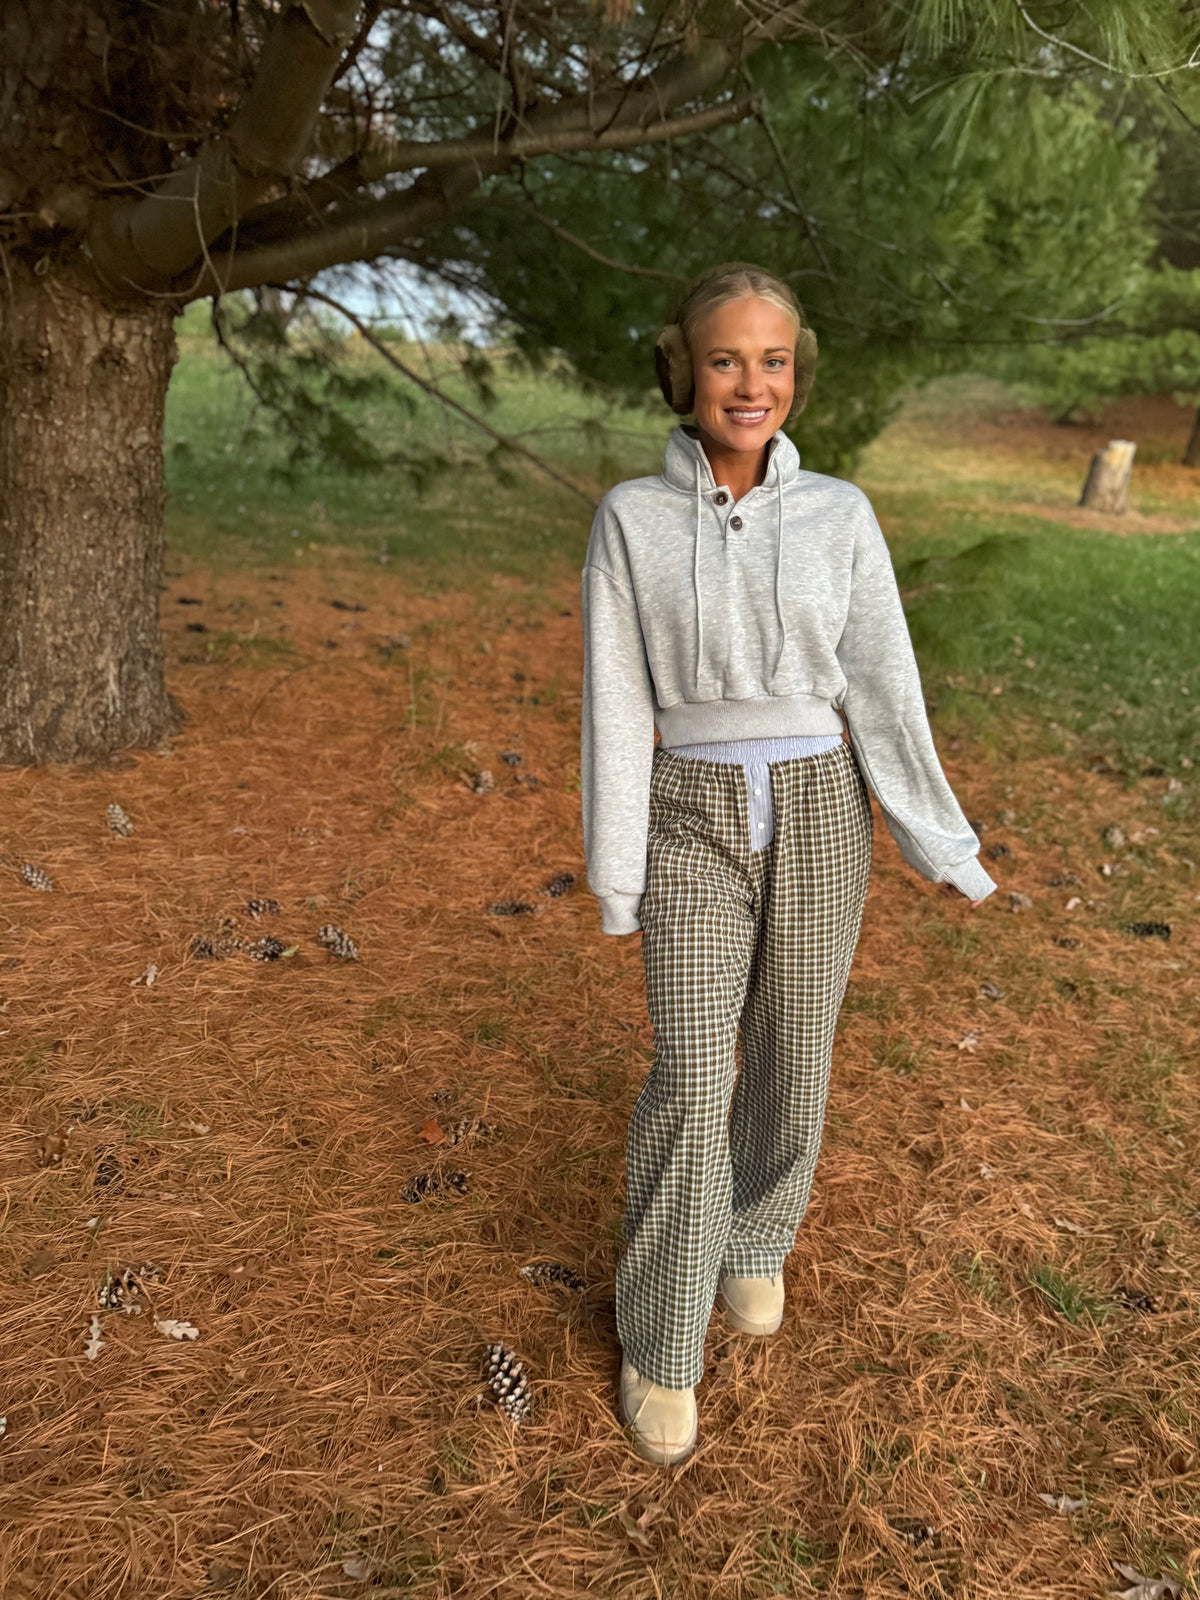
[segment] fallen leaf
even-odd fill
[[[1034,902],[1028,895],[1014,891],[1008,894],[1008,909],[1014,913],[1030,911],[1034,909]]]
[[[964,1097],[960,1097],[959,1106],[962,1109],[970,1111],[974,1109]]]
[[[1182,1594],[1182,1585],[1178,1581],[1161,1577],[1155,1579],[1141,1573],[1136,1569],[1119,1562],[1114,1562],[1115,1570],[1133,1585],[1127,1590],[1109,1592],[1120,1594],[1122,1600],[1175,1600]]]
[[[1071,896],[1066,903],[1065,910],[1069,912],[1074,910],[1084,903],[1080,896]]]
[[[70,1127],[61,1127],[54,1131],[43,1135],[38,1141],[37,1150],[38,1163],[42,1166],[60,1166],[66,1150]]]
[[[154,1323],[155,1329],[168,1338],[181,1341],[193,1341],[199,1339],[199,1330],[193,1325],[188,1322],[174,1319],[156,1319]]]
[[[446,1134],[435,1119],[427,1119],[422,1125],[420,1132],[420,1137],[432,1145],[446,1143]]]
[[[645,1554],[654,1554],[655,1544],[648,1531],[652,1523],[664,1513],[664,1506],[651,1500],[636,1520],[625,1505],[619,1506],[617,1513],[618,1519],[625,1533],[640,1551]]]
[[[105,1344],[100,1332],[101,1326],[99,1315],[93,1315],[90,1320],[89,1331],[89,1340],[85,1348],[85,1357],[89,1360],[95,1360]]]
[[[981,983],[979,990],[980,997],[995,1001],[1004,998],[1005,991],[995,984],[989,981]]]
[[[981,1164],[979,1171],[981,1176],[987,1179],[994,1177],[994,1169],[985,1164]]]
[[[1067,1219],[1055,1216],[1051,1219],[1056,1227],[1077,1235],[1085,1235],[1086,1229],[1081,1226]]]
[[[1048,1506],[1064,1514],[1072,1513],[1083,1509],[1087,1503],[1085,1499],[1073,1499],[1065,1494],[1054,1494],[1040,1493],[1038,1497]]]
[[[43,1245],[24,1264],[23,1271],[27,1277],[32,1278],[51,1270],[56,1264],[56,1258],[47,1246]]]
[[[1037,1220],[1033,1210],[1027,1202],[1023,1201],[1019,1203],[1019,1210],[1028,1218],[1032,1220]]]
[[[137,986],[143,984],[147,987],[152,986],[156,980],[159,970],[156,964],[151,961],[137,978],[130,980],[130,986]]]
[[[956,1047],[960,1052],[975,1053],[979,1040],[979,1030],[970,1030],[964,1033],[956,1043]]]
[[[366,1558],[357,1557],[345,1559],[342,1563],[342,1569],[345,1574],[353,1579],[364,1581],[371,1577],[372,1567],[371,1562]]]
[[[235,1568],[219,1561],[212,1561],[207,1570],[207,1580],[211,1587],[218,1589],[229,1588],[240,1582],[243,1575],[242,1569]]]
[[[212,1131],[207,1122],[192,1122],[190,1119],[179,1124],[180,1127],[186,1129],[188,1133],[211,1133]]]

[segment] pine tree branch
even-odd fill
[[[259,208],[243,217],[238,230],[245,248],[254,248],[284,237],[316,219],[325,207],[348,199],[364,187],[399,173],[424,168],[427,172],[451,165],[477,168],[483,179],[522,160],[553,154],[627,149],[708,131],[757,114],[759,101],[752,95],[682,117],[642,126],[635,122],[598,132],[585,125],[586,105],[571,106],[581,125],[571,126],[576,117],[554,119],[550,114],[560,107],[545,107],[547,115],[527,118],[526,128],[497,145],[489,134],[452,142],[387,141],[355,154],[310,184],[301,194]]]
[[[497,152],[424,173],[411,187],[378,200],[363,199],[332,211],[304,230],[274,242],[237,250],[215,250],[199,272],[176,286],[181,298],[188,299],[307,276],[330,267],[373,258],[450,222],[482,182],[512,165],[523,156],[512,153],[510,144],[502,144]],[[752,114],[755,101],[732,101],[709,110],[645,126],[616,127],[596,136],[572,130],[546,139],[538,153],[627,149],[706,131]]]
[[[686,275],[620,261],[603,254],[584,239],[563,227],[531,204],[490,197],[485,197],[474,203],[471,209],[502,209],[515,215],[532,219],[585,255],[603,265],[626,274],[679,284],[687,281]]]
[[[356,314],[339,301],[309,285],[304,290],[306,296],[326,304],[348,320],[371,347],[407,379],[442,404],[457,412],[503,447],[524,457],[554,481],[586,501],[593,512],[598,502],[583,489],[513,437],[500,433],[482,418],[443,392],[438,386],[423,378],[395,355]]]
[[[476,183],[516,161],[543,155],[628,148],[711,129],[735,117],[757,114],[754,97],[672,120],[668,114],[710,92],[759,48],[801,28],[808,0],[788,0],[748,27],[735,0],[726,0],[716,8],[710,32],[691,47],[676,51],[651,72],[615,89],[538,103],[516,119],[513,131],[499,141],[489,120],[460,141],[381,141],[347,158],[294,195],[243,214],[238,231],[244,246],[259,247],[307,229],[322,211],[380,180],[407,171],[460,167],[478,168]]]
[[[88,233],[87,247],[99,275],[118,285],[146,289],[162,289],[206,252],[210,243],[228,231],[265,193],[296,172],[308,146],[325,96],[347,44],[353,37],[362,0],[301,0],[288,6],[266,37],[253,82],[224,134],[208,143],[192,162],[170,175],[147,198],[119,204],[100,213]]]

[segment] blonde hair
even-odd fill
[[[710,312],[731,301],[751,296],[762,298],[788,314],[796,324],[793,401],[786,420],[791,422],[803,409],[814,381],[818,342],[789,286],[773,274],[750,263],[728,262],[706,270],[685,289],[675,309],[672,320],[664,326],[655,344],[655,365],[660,387],[668,404],[680,415],[690,415],[694,409],[695,393],[691,340],[698,323]]]

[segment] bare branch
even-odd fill
[[[100,214],[88,234],[87,246],[99,274],[118,284],[149,289],[162,287],[194,262],[270,189],[295,172],[308,146],[323,99],[354,27],[361,0],[305,0],[289,6],[269,33],[260,56],[254,81],[224,135],[211,141],[192,162],[167,178],[148,198],[116,205]]]
[[[603,265],[630,275],[678,283],[687,281],[686,276],[659,269],[636,265],[616,260],[603,254],[585,240],[564,228],[531,204],[497,198],[485,197],[476,202],[471,208],[503,209],[534,220],[587,256]]]
[[[371,347],[406,378],[441,403],[453,409],[505,448],[526,458],[553,480],[586,501],[594,512],[597,502],[593,497],[513,437],[500,433],[483,419],[444,393],[434,384],[424,379],[399,359],[356,314],[341,303],[311,286],[306,286],[305,294],[329,306],[347,319]]]
[[[520,156],[504,143],[497,154],[483,157],[476,147],[474,160],[427,172],[410,188],[376,201],[365,199],[334,211],[310,229],[255,248],[215,253],[193,280],[177,286],[182,299],[197,299],[221,292],[310,275],[335,265],[371,258],[442,225],[459,213],[470,194],[487,178],[511,166]],[[562,151],[627,149],[709,130],[754,113],[756,100],[733,101],[709,110],[647,126],[618,127],[588,139],[573,130],[542,141],[540,155]],[[527,144],[520,154],[530,154]]]

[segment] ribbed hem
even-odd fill
[[[942,879],[950,883],[969,899],[975,901],[985,898],[998,887],[974,855],[952,867],[942,869]]]
[[[638,915],[642,893],[632,894],[616,892],[597,897],[600,906],[603,932],[607,934],[620,935],[639,930],[641,925]]]
[[[698,702],[682,702],[667,708],[656,708],[655,718],[664,747],[794,735],[842,734],[842,719],[830,702],[815,695],[754,697],[738,700],[722,699]]]

